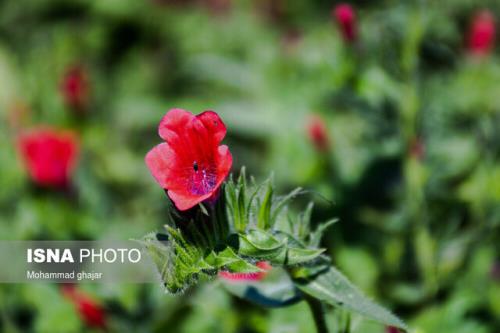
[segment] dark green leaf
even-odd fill
[[[371,301],[358,290],[346,277],[333,267],[330,267],[325,271],[309,278],[296,280],[297,287],[305,293],[332,305],[336,306],[340,306],[363,315],[367,317],[380,322],[386,325],[398,327],[405,330],[408,329],[404,322],[384,308]]]

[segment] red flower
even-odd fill
[[[336,20],[341,33],[344,40],[345,41],[350,43],[355,41],[357,37],[357,30],[355,13],[353,9],[348,3],[343,3],[336,6],[333,11],[332,15]]]
[[[310,117],[307,125],[307,129],[309,138],[314,145],[317,150],[321,152],[327,151],[329,147],[329,140],[326,127],[322,118],[316,115]]]
[[[79,150],[76,136],[73,132],[53,129],[46,127],[39,127],[20,135],[18,142],[18,148],[22,159],[32,180],[39,185],[49,187],[64,187],[68,185],[70,177],[75,167]]]
[[[74,285],[64,285],[61,289],[63,293],[68,299],[72,301],[76,308],[83,322],[85,322],[88,327],[99,328],[106,328],[106,315],[105,311],[101,305],[87,295],[80,291],[78,291]]]
[[[89,96],[89,86],[88,79],[86,73],[82,67],[78,66],[75,66],[68,69],[63,78],[61,84],[61,92],[63,96],[65,103],[70,107],[77,110],[82,111],[86,108],[88,102]]]
[[[222,278],[229,281],[259,281],[263,279],[268,273],[272,267],[269,263],[264,261],[259,261],[261,262],[257,262],[256,266],[262,270],[261,272],[249,273],[232,273],[228,271],[221,271],[218,275]]]
[[[167,190],[168,195],[179,210],[186,210],[205,200],[216,197],[220,186],[227,176],[232,165],[232,155],[226,145],[220,145],[226,133],[226,127],[218,115],[212,111],[206,111],[196,116],[187,111],[180,109],[172,109],[161,120],[159,126],[159,136],[167,142],[158,145],[148,152],[145,161],[151,173],[161,187]]]
[[[471,26],[469,31],[468,40],[468,48],[470,53],[477,56],[484,56],[489,54],[494,47],[495,31],[495,20],[493,15],[490,11],[486,10],[482,10],[475,15]]]
[[[386,332],[389,333],[398,333],[400,332],[396,327],[390,326],[386,326]]]

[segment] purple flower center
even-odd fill
[[[189,183],[189,190],[192,194],[197,195],[204,195],[210,192],[215,188],[217,181],[217,177],[215,168],[211,166],[200,165],[197,161],[193,161],[193,171],[190,178]]]

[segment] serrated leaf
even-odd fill
[[[408,328],[404,322],[389,311],[372,301],[362,294],[346,277],[333,267],[329,267],[326,271],[320,273],[308,279],[296,279],[296,286],[305,293],[320,300],[335,306],[341,306],[345,308],[387,325],[397,327],[408,331]]]

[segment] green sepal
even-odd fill
[[[236,254],[230,247],[226,247],[223,251],[216,253],[213,251],[203,260],[212,267],[218,269],[224,268],[232,272],[245,273],[252,273],[259,272],[262,270],[254,265],[244,260],[238,256]]]
[[[284,258],[286,250],[286,240],[281,241],[269,234],[261,230],[255,229],[248,231],[247,234],[239,234],[238,253],[241,255],[258,259],[271,261],[272,263],[276,262],[277,258]]]
[[[238,253],[243,256],[251,257],[260,260],[264,260],[268,261],[272,264],[285,265],[294,265],[304,263],[312,260],[316,258],[324,252],[324,249],[312,249],[299,247],[295,245],[297,241],[291,237],[289,238],[285,236],[280,239],[266,232],[256,229],[249,231],[246,235],[240,234],[239,237],[239,244]]]
[[[258,216],[257,225],[260,229],[266,230],[270,227],[271,221],[271,213],[273,193],[272,179],[268,180],[266,191],[258,212]]]
[[[325,231],[331,226],[337,222],[338,222],[338,218],[335,218],[320,224],[314,231],[310,233],[309,238],[309,245],[314,247],[318,247],[320,244],[321,239]]]

